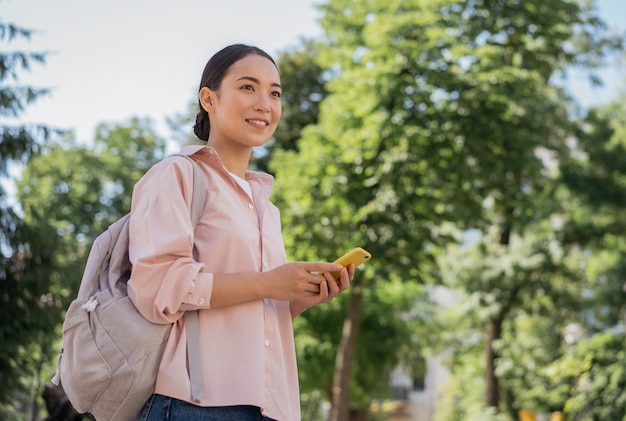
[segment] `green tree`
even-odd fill
[[[543,239],[550,247],[534,247],[525,251],[519,247],[533,237],[529,234],[538,231],[529,224],[523,238],[515,238],[507,250],[490,251],[488,260],[482,250],[488,250],[492,242],[466,245],[447,257],[449,261],[442,265],[450,286],[461,285],[462,292],[478,278],[488,278],[499,271],[505,274],[501,278],[533,276],[528,288],[518,294],[516,307],[503,327],[501,339],[495,347],[498,353],[497,373],[503,398],[501,402],[513,418],[518,409],[526,408],[545,412],[567,410],[569,418],[576,417],[571,399],[582,400],[579,384],[583,380],[587,360],[596,360],[593,352],[574,361],[573,343],[586,333],[594,341],[593,337],[624,322],[624,244],[623,201],[624,167],[621,161],[624,145],[623,98],[618,98],[614,103],[592,110],[580,121],[576,136],[571,138],[566,153],[560,155],[553,185],[552,213],[535,239]],[[470,333],[502,305],[496,290],[491,294],[460,293],[457,315],[452,318],[449,312],[441,315],[449,320],[450,330],[456,325],[459,336],[454,356],[451,360],[454,375],[437,419],[469,419],[468,408],[476,408],[476,387],[467,384],[468,373],[484,370],[484,363],[470,362],[483,350],[482,342],[466,343]],[[597,364],[593,370],[598,377],[611,376],[616,380],[606,387],[609,394],[619,394],[612,386],[620,387],[619,373],[610,374],[614,364],[623,364],[623,357],[616,353],[611,364]],[[602,400],[586,401],[585,410],[592,414],[608,410]],[[566,363],[582,370],[578,375],[568,374]],[[550,261],[544,258],[546,250],[552,250]],[[543,197],[539,203],[544,207],[548,201]],[[572,326],[581,332],[573,335]]]
[[[552,229],[544,224],[560,209],[552,197],[554,182],[546,157],[558,158],[567,148],[566,140],[573,130],[566,92],[555,82],[569,66],[580,65],[591,69],[620,41],[607,37],[594,9],[571,1],[528,1],[516,3],[491,1],[370,1],[334,0],[320,6],[326,44],[320,51],[320,65],[332,71],[332,80],[327,84],[330,95],[321,103],[319,123],[302,131],[298,153],[280,153],[272,163],[280,179],[286,225],[290,227],[287,243],[291,251],[304,244],[308,246],[297,257],[326,257],[330,251],[362,244],[375,254],[364,274],[385,280],[390,270],[403,279],[424,282],[437,277],[432,257],[457,229],[475,228],[493,245],[482,249],[483,266],[499,267],[487,262],[514,255],[507,251],[513,238],[524,238],[528,231],[537,236]],[[486,347],[485,366],[486,406],[500,407],[496,343],[500,340],[504,323],[520,304],[521,292],[532,296],[531,288],[551,283],[544,269],[554,265],[549,242],[530,238],[523,243],[527,258],[514,262],[510,272],[493,270],[490,276],[475,275],[464,287],[468,294],[495,301],[492,311],[482,322]],[[362,308],[362,276],[356,277],[336,366],[332,420],[347,420],[349,381]],[[533,256],[544,256],[539,266]]]
[[[576,137],[577,143],[573,145],[569,156],[563,158],[561,164],[561,180],[570,192],[570,196],[563,198],[577,204],[577,212],[572,212],[565,221],[563,241],[568,247],[581,249],[590,257],[585,260],[587,264],[586,270],[591,283],[590,287],[594,292],[589,301],[589,310],[593,312],[595,329],[605,329],[623,321],[626,314],[624,280],[626,273],[625,259],[626,255],[626,224],[624,218],[624,210],[626,206],[626,161],[624,157],[626,150],[626,124],[623,117],[626,107],[624,103],[626,96],[621,96],[610,104],[590,110],[580,124]]]
[[[319,116],[319,105],[328,94],[325,84],[326,71],[314,60],[318,53],[319,47],[316,41],[308,39],[301,39],[299,45],[280,52],[276,60],[280,71],[283,93],[281,98],[282,108],[282,116],[281,121],[273,137],[252,162],[261,171],[272,172],[269,163],[273,150],[297,150],[302,131],[306,126],[316,124]]]
[[[357,353],[358,333],[369,305],[364,303],[374,284],[394,279],[424,282],[432,271],[432,249],[446,239],[446,232],[437,225],[447,219],[452,219],[452,208],[434,205],[436,201],[453,193],[442,189],[444,181],[453,172],[425,165],[430,158],[435,165],[445,160],[430,148],[427,129],[411,119],[418,114],[417,103],[431,103],[430,94],[415,89],[411,74],[419,70],[404,66],[416,51],[414,43],[395,54],[390,54],[389,37],[377,30],[375,24],[368,25],[368,20],[403,18],[388,9],[388,4],[345,2],[331,2],[324,10],[323,24],[331,43],[320,52],[320,64],[336,73],[328,84],[329,96],[321,103],[319,123],[303,130],[298,153],[276,153],[271,163],[277,173],[289,251],[297,258],[322,258],[332,260],[344,250],[359,244],[373,252],[374,258],[354,279],[336,361],[333,394],[333,419],[347,419],[350,409],[348,393],[354,384],[351,372],[355,354],[367,359],[367,353]],[[352,406],[359,415],[367,410],[367,403],[353,395]],[[381,28],[391,29],[393,21],[382,23]],[[350,42],[331,42],[347,37]],[[386,376],[378,376],[379,382],[386,382]],[[363,26],[368,26],[370,33],[364,34]],[[365,279],[376,279],[368,284]],[[405,17],[411,21],[411,13]],[[394,356],[393,350],[386,355]]]
[[[24,226],[19,210],[15,207],[13,198],[6,187],[13,183],[9,176],[30,157],[38,152],[42,143],[57,132],[44,125],[25,125],[19,119],[26,108],[39,98],[49,93],[48,89],[22,84],[19,76],[30,69],[33,64],[44,64],[46,56],[45,52],[13,50],[9,47],[17,39],[29,39],[34,31],[0,21],[0,41],[5,47],[0,53],[0,162],[0,260],[0,341],[0,412],[5,408],[11,409],[8,418],[12,418],[15,412],[13,399],[17,396],[29,396],[34,375],[41,368],[41,348],[48,347],[41,336],[52,327],[42,315],[51,304],[45,300],[46,285],[41,278],[40,263],[49,261],[49,253],[34,255],[30,251],[26,243],[41,241],[40,232]]]
[[[626,173],[623,156],[626,151],[626,124],[622,118],[626,108],[623,95],[607,105],[591,109],[580,122],[579,129],[569,155],[562,159],[560,165],[560,178],[568,193],[563,199],[574,206],[563,220],[562,242],[569,252],[581,256],[578,262],[586,278],[583,306],[578,322],[587,337],[574,345],[567,347],[560,358],[546,368],[545,381],[536,388],[538,395],[557,385],[567,390],[566,410],[570,419],[577,420],[604,419],[622,419],[626,414],[623,391],[625,378],[622,367],[626,359],[623,352],[624,336],[611,333],[626,321],[625,290],[626,227],[624,220]]]
[[[558,383],[563,384],[565,380],[569,380],[570,396],[565,405],[569,419],[575,421],[600,420],[614,420],[623,419],[626,415],[626,371],[623,366],[626,359],[624,348],[626,338],[623,334],[601,333],[578,343],[574,349],[563,357],[552,364],[547,372],[547,377],[552,379],[552,384]]]
[[[626,359],[624,351],[625,338],[623,333],[602,332],[572,344],[567,344],[560,356],[538,367],[532,381],[532,386],[527,390],[526,397],[534,408],[541,412],[564,411],[568,420],[580,421],[601,420],[622,420],[626,414],[626,371],[623,364]]]
[[[489,243],[477,245],[473,254],[467,252],[465,263],[457,257],[453,257],[456,270],[449,272],[449,285],[461,285],[463,290],[472,285],[470,278],[489,278],[498,267],[503,273],[499,283],[508,278],[529,279],[524,290],[520,290],[502,329],[501,339],[493,345],[499,359],[495,371],[503,397],[499,403],[513,416],[521,408],[549,411],[565,409],[571,392],[567,378],[546,375],[555,370],[551,363],[568,352],[567,333],[569,326],[582,326],[589,334],[616,324],[623,315],[623,246],[624,226],[620,216],[623,178],[620,161],[623,144],[623,126],[618,101],[607,111],[592,110],[587,118],[572,124],[572,133],[561,153],[545,160],[545,171],[553,176],[545,178],[544,185],[551,185],[533,206],[533,212],[540,217],[531,219],[522,233],[518,230],[511,242],[522,243],[534,238],[543,240],[545,246],[521,252],[515,244],[508,246],[509,252],[480,252],[489,249]],[[461,301],[481,300],[473,318],[485,317],[502,307],[502,299],[493,300],[501,292],[494,289],[491,293],[463,295]],[[458,408],[468,408],[469,394],[465,394],[459,381],[467,376],[456,363],[458,383],[455,395]],[[531,261],[542,255],[552,257],[534,268],[527,265],[506,271],[511,262]],[[457,413],[444,419],[467,419]],[[613,134],[621,131],[621,139]],[[473,273],[468,268],[480,269]],[[467,351],[459,347],[459,352]]]
[[[484,202],[476,226],[484,232],[496,230],[494,242],[506,250],[515,236],[523,238],[532,227],[559,211],[551,197],[552,184],[546,161],[560,157],[566,149],[566,141],[573,129],[567,110],[567,98],[562,89],[552,81],[570,66],[577,64],[592,66],[615,42],[605,36],[603,25],[593,10],[575,2],[525,2],[518,4],[479,1],[466,3],[450,14],[459,31],[459,46],[450,45],[450,55],[459,68],[457,112],[467,118],[456,119],[460,124],[454,131],[462,134],[466,141],[463,154],[472,161],[473,190]],[[486,406],[497,407],[500,403],[498,377],[496,373],[497,351],[494,344],[500,339],[504,323],[523,302],[524,290],[550,287],[552,278],[543,266],[521,264],[512,271],[489,271],[497,276],[478,276],[463,289],[486,298],[497,296],[497,303],[487,323],[486,388]],[[545,241],[527,252],[526,258],[530,258],[550,244]],[[490,260],[501,254],[512,257],[507,251],[488,251],[483,257]],[[471,60],[470,66],[458,60]],[[548,258],[547,265],[555,264]]]
[[[28,157],[37,152],[40,142],[50,134],[51,129],[43,125],[28,125],[20,124],[18,119],[28,106],[41,97],[49,93],[49,89],[26,85],[19,83],[19,74],[30,70],[31,64],[36,63],[45,63],[46,53],[14,50],[10,50],[6,51],[0,51],[0,115],[6,119],[0,126],[1,152],[0,159],[0,174],[6,177],[10,162],[24,162]],[[8,46],[18,38],[30,39],[33,34],[32,30],[22,28],[13,24],[0,21],[0,41]]]
[[[37,384],[47,383],[51,377],[58,350],[63,312],[76,295],[89,248],[94,238],[111,223],[129,210],[133,185],[153,163],[164,156],[165,144],[156,134],[150,120],[130,119],[126,125],[101,124],[97,129],[94,141],[90,145],[78,144],[71,138],[52,143],[39,154],[29,160],[18,183],[18,198],[23,210],[25,227],[31,234],[23,247],[24,252],[33,257],[25,271],[30,287],[37,286],[31,293],[35,295],[31,306],[24,308],[18,322],[27,325],[12,329],[21,338],[16,338],[24,364],[15,374],[17,379],[33,376]],[[25,368],[38,363],[38,370],[33,373]],[[35,400],[39,394],[36,388],[31,400]]]

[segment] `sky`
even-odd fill
[[[235,0],[0,0],[0,20],[38,31],[27,42],[11,43],[11,48],[21,47],[33,51],[50,51],[45,65],[34,65],[28,73],[20,73],[20,82],[53,89],[50,96],[27,108],[22,120],[28,122],[44,122],[61,128],[74,130],[79,141],[93,139],[96,125],[102,122],[125,122],[132,116],[151,118],[165,131],[164,117],[184,112],[196,95],[204,65],[213,54],[226,45],[236,42],[258,45],[272,55],[298,43],[299,37],[318,35],[322,33],[316,20],[318,14],[310,0],[269,0],[263,1]]]
[[[133,116],[153,119],[160,134],[167,135],[165,118],[185,111],[189,103],[194,100],[204,65],[210,56],[226,45],[237,42],[257,45],[275,56],[281,51],[297,45],[300,37],[320,36],[322,32],[318,22],[320,14],[314,6],[320,0],[105,0],[0,0],[0,21],[36,30],[29,42],[13,42],[9,47],[38,51],[49,51],[45,65],[35,64],[28,73],[20,73],[20,82],[53,89],[51,94],[29,107],[21,117],[22,122],[35,122],[73,131],[80,142],[92,140],[98,123],[123,123]],[[608,102],[617,90],[626,86],[626,68],[613,66],[602,74],[608,80],[604,89],[592,89],[580,75],[573,78],[576,94],[585,104],[592,105]],[[600,12],[609,25],[626,32],[626,0],[599,0]]]

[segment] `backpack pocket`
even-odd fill
[[[82,308],[83,302],[77,299],[72,302],[67,311],[65,320],[63,324],[63,346],[59,361],[59,370],[62,386],[71,403],[78,412],[82,413],[89,412],[100,394],[105,390],[111,379],[111,369],[107,362],[98,349],[90,328],[90,314]]]
[[[133,419],[153,392],[161,357],[171,329],[171,325],[155,324],[148,321],[136,309],[128,297],[115,297],[96,306],[93,311],[88,312],[82,308],[82,300],[70,306],[63,329],[64,347],[61,368],[61,382],[71,402],[78,411],[90,412],[99,419],[117,419],[124,420]]]

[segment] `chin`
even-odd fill
[[[259,141],[241,142],[241,144],[242,146],[252,148],[256,148],[264,146],[267,142],[267,140],[265,141]]]
[[[259,147],[264,145],[271,139],[271,135],[270,137],[266,138],[265,137],[261,139],[251,139],[249,140],[251,141],[247,142],[250,146],[255,147]]]

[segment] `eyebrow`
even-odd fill
[[[236,79],[237,81],[244,80],[248,80],[253,82],[257,84],[260,84],[260,81],[256,78],[249,76],[242,76]],[[275,82],[270,85],[276,87],[282,89],[282,86],[278,83]]]

